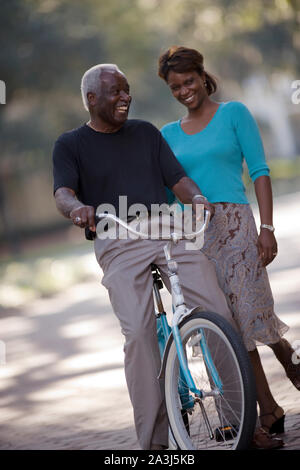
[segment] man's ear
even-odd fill
[[[87,99],[90,106],[94,106],[96,103],[96,94],[92,92],[88,92],[87,95]]]

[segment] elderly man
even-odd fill
[[[89,69],[82,78],[82,96],[84,105],[90,115],[90,120],[79,128],[65,133],[57,139],[53,153],[54,171],[54,192],[58,210],[80,227],[95,230],[95,210],[101,204],[106,203],[114,207],[119,216],[118,205],[119,195],[127,195],[128,205],[143,204],[150,212],[152,204],[162,204],[167,202],[165,187],[169,187],[183,203],[201,202],[209,209],[214,210],[201,196],[201,192],[195,183],[189,179],[157,129],[148,122],[127,118],[131,101],[127,79],[115,64],[102,64]],[[137,435],[142,449],[162,449],[168,447],[168,426],[163,394],[157,377],[160,365],[152,291],[151,263],[157,264],[168,287],[167,267],[163,252],[164,240],[118,239],[103,239],[95,237],[95,254],[104,274],[102,283],[108,290],[113,309],[119,320],[125,339],[125,371],[128,388],[133,408]],[[201,252],[185,250],[185,241],[180,241],[174,248],[174,258],[178,261],[180,277],[187,307],[201,305],[208,310],[215,311],[230,319],[230,314],[224,297],[218,286],[213,266]]]

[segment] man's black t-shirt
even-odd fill
[[[137,120],[127,120],[120,130],[114,133],[103,133],[95,131],[86,124],[78,128],[61,135],[56,142],[53,153],[54,177],[54,192],[60,187],[66,187],[74,190],[79,200],[86,205],[94,206],[95,211],[100,204],[106,203],[113,205],[118,216],[119,196],[127,195],[127,206],[138,203],[144,204],[150,210],[152,204],[160,204],[168,202],[165,187],[171,188],[186,174],[158,130],[151,124],[145,121]]]

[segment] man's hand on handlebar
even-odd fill
[[[95,218],[95,211],[93,206],[89,206],[85,205],[74,209],[70,212],[70,217],[72,220],[74,225],[79,226],[77,227],[84,228],[89,227],[90,230],[94,232],[96,231]]]
[[[210,218],[211,220],[213,216],[215,211],[214,205],[210,203],[207,199],[201,198],[194,198],[192,202],[192,207],[194,218],[197,213],[197,205],[202,205],[204,206],[204,210],[207,210],[210,214]],[[200,221],[201,217],[197,219],[198,223]]]

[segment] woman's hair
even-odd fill
[[[196,71],[200,75],[204,74],[206,83],[207,92],[209,96],[217,90],[217,86],[216,79],[212,75],[207,73],[204,69],[203,59],[203,55],[199,52],[197,50],[181,46],[173,46],[159,57],[158,71],[158,75],[167,82],[169,72],[172,71],[179,73],[183,73],[192,71]]]

